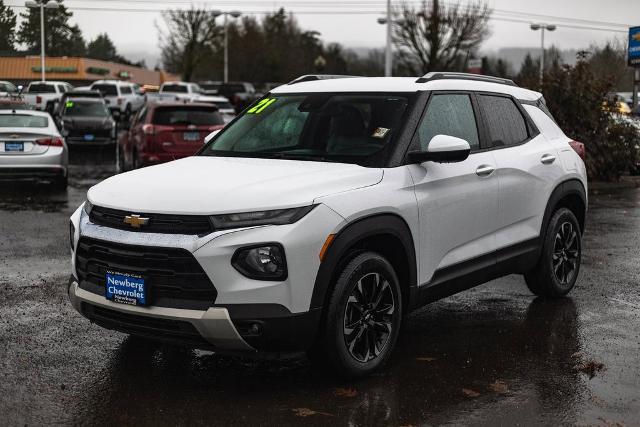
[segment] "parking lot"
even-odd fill
[[[579,282],[570,297],[552,302],[532,298],[520,277],[511,276],[430,305],[407,317],[397,347],[388,366],[378,374],[360,381],[345,382],[315,368],[304,358],[270,361],[245,360],[217,356],[209,352],[162,347],[93,326],[73,310],[66,298],[66,286],[69,275],[68,217],[84,199],[88,187],[113,173],[113,156],[97,149],[71,152],[70,187],[64,192],[52,193],[48,187],[1,185],[0,196],[0,369],[4,376],[0,382],[0,425],[72,424],[243,425],[275,424],[348,425],[533,424],[640,425],[640,372],[638,351],[640,347],[640,273],[637,262],[640,251],[640,188],[613,190],[591,195]]]

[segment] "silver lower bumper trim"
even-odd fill
[[[68,293],[70,301],[76,310],[82,314],[81,307],[82,302],[104,307],[121,312],[172,320],[186,321],[192,324],[204,339],[217,348],[232,351],[246,351],[255,352],[255,349],[245,342],[243,338],[239,335],[230,318],[226,308],[212,307],[205,311],[158,307],[143,307],[129,306],[108,301],[103,297],[79,288],[77,281],[72,281],[69,286]]]

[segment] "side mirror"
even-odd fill
[[[212,132],[208,135],[205,137],[204,142],[205,145],[211,141],[220,131],[220,129],[219,129]]]
[[[17,86],[18,94],[19,95],[21,95],[24,88],[24,86],[23,85],[19,85]]]
[[[427,151],[412,151],[407,154],[408,160],[412,163],[422,163],[428,161],[432,161],[442,163],[447,163],[460,162],[466,160],[470,152],[470,145],[466,140],[448,135],[435,135],[429,143]]]

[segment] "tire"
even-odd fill
[[[384,257],[372,252],[366,252],[358,255],[350,261],[342,271],[330,296],[325,318],[326,323],[314,348],[318,355],[312,355],[312,359],[326,363],[341,377],[354,378],[368,375],[383,366],[388,360],[397,340],[402,319],[402,301],[399,282],[393,267]],[[381,293],[371,293],[375,289]],[[361,308],[365,309],[364,316]]]
[[[65,191],[68,185],[68,177],[66,176],[60,176],[58,177],[57,177],[51,181],[51,187],[55,190],[60,191]]]
[[[534,269],[525,274],[525,281],[530,291],[536,295],[549,298],[556,298],[564,296],[570,292],[574,286],[578,276],[581,262],[581,232],[579,224],[574,214],[568,208],[560,208],[552,216],[547,227],[544,237],[542,252],[537,264]]]

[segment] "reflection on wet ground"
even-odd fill
[[[520,277],[510,276],[428,306],[406,317],[397,348],[388,366],[376,375],[359,381],[345,382],[311,365],[304,357],[278,361],[259,361],[217,356],[209,352],[162,346],[96,327],[75,313],[66,300],[64,287],[68,273],[68,216],[83,200],[89,186],[113,173],[113,158],[94,151],[72,152],[71,181],[67,192],[53,193],[41,186],[0,186],[0,425],[42,424],[271,425],[307,424],[312,425],[529,425],[533,424],[640,425],[640,286],[640,189],[630,189],[592,196],[584,244],[585,256],[578,285],[570,297],[552,302],[531,297]],[[603,370],[588,370],[602,362]]]

